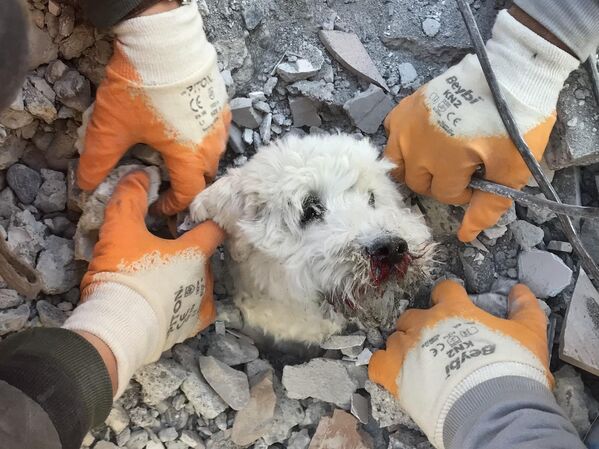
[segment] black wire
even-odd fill
[[[558,203],[562,203],[556,191],[546,177],[520,132],[503,94],[489,60],[485,45],[472,12],[466,0],[456,0],[457,4],[465,23],[486,79],[488,83],[501,118],[512,140],[534,177],[546,198]],[[578,235],[571,220],[567,215],[559,214],[558,217],[567,238],[580,258],[582,265],[590,277],[594,278],[594,285],[599,289],[599,268],[585,248]]]

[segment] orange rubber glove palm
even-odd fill
[[[398,165],[393,175],[419,194],[431,196],[447,204],[470,204],[458,234],[459,239],[465,242],[473,241],[481,231],[495,224],[511,204],[511,200],[480,191],[473,192],[468,186],[473,173],[480,167],[484,167],[486,179],[518,189],[525,185],[531,175],[503,126],[477,58],[469,54],[458,64],[405,99],[390,113],[384,123],[390,138],[384,155]],[[486,45],[490,60],[511,110],[514,114],[519,128],[537,159],[542,157],[555,121],[555,108],[560,90],[569,73],[580,63],[564,51],[546,41],[512,17],[507,11],[499,13],[492,37]]]
[[[219,160],[226,146],[230,113],[226,105],[227,99],[226,89],[217,67],[215,49],[207,40],[203,30],[203,23],[196,4],[192,3],[167,12],[130,19],[115,27],[116,38],[114,55],[106,69],[106,78],[98,89],[95,106],[86,131],[84,148],[78,168],[77,179],[79,187],[86,191],[95,189],[129,148],[137,143],[147,143],[161,153],[170,175],[171,189],[162,195],[153,209],[165,215],[173,215],[184,209],[205,186],[206,180],[215,176]]]
[[[453,405],[470,390],[487,381],[505,376],[518,376],[536,381],[547,386],[553,386],[553,379],[549,370],[546,329],[547,320],[532,292],[524,285],[514,286],[509,297],[509,314],[507,320],[497,318],[476,307],[471,301],[463,287],[452,281],[444,281],[435,288],[432,295],[433,307],[427,310],[408,310],[398,319],[397,332],[389,337],[386,350],[377,351],[371,359],[369,366],[369,376],[372,381],[381,384],[398,399],[400,404],[421,428],[435,447],[443,448],[443,434],[445,418]]]
[[[205,222],[176,240],[167,240],[156,237],[147,230],[144,220],[148,208],[147,197],[150,180],[146,173],[137,171],[123,177],[107,207],[99,241],[94,248],[94,257],[81,283],[82,303],[65,324],[65,328],[91,333],[105,342],[114,353],[118,365],[119,395],[124,390],[133,372],[144,364],[157,360],[163,351],[196,334],[214,321],[215,307],[212,294],[212,278],[209,266],[209,258],[224,238],[224,232],[213,222]]]

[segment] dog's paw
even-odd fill
[[[189,208],[191,219],[196,223],[200,223],[209,219],[213,219],[207,207],[207,203],[205,200],[205,196],[203,193],[199,193],[194,199],[190,205]]]

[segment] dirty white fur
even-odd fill
[[[382,291],[372,285],[370,278],[370,262],[364,249],[376,239],[386,236],[399,236],[407,242],[412,254],[419,257],[399,286],[413,293],[413,283],[423,273],[428,261],[431,235],[421,216],[415,214],[403,203],[403,199],[388,175],[394,164],[385,159],[379,159],[378,151],[366,140],[358,141],[346,135],[290,137],[263,148],[243,167],[233,169],[196,197],[190,208],[193,219],[198,222],[211,218],[224,228],[229,236],[227,243],[233,262],[232,272],[235,285],[235,301],[242,311],[246,325],[254,335],[259,331],[276,339],[318,344],[325,338],[342,330],[347,323],[347,316],[369,309],[367,304],[380,303]],[[301,221],[306,199],[311,195],[317,195],[325,209],[321,219],[302,225]],[[382,316],[391,315],[391,310],[382,310]],[[346,304],[353,304],[350,314]],[[375,200],[372,206],[371,193]]]

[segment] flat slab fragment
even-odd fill
[[[369,81],[388,91],[390,90],[387,85],[370,56],[357,35],[354,33],[348,33],[340,31],[328,30],[320,30],[319,36],[324,46],[339,63],[348,70],[356,75]]]
[[[357,419],[351,415],[341,410],[335,410],[332,417],[324,417],[320,422],[308,449],[367,449],[373,447],[373,443],[370,437],[366,434],[359,431],[357,427],[358,423]]]
[[[568,363],[599,376],[599,292],[595,289],[586,273],[581,269],[562,329],[560,340],[560,358]]]

